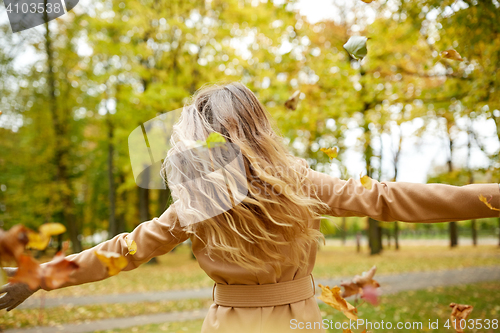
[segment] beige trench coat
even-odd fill
[[[308,169],[308,177],[318,188],[318,196],[330,207],[329,216],[368,216],[381,221],[429,222],[445,222],[499,216],[497,212],[489,209],[477,199],[480,193],[488,198],[494,207],[500,207],[500,190],[498,184],[477,184],[458,187],[441,184],[418,184],[398,182],[378,182],[374,180],[372,190],[365,190],[358,180],[350,179],[345,181]],[[128,253],[125,236],[136,241],[138,249],[135,255],[128,255],[129,265],[123,270],[131,270],[155,257],[166,253],[188,238],[179,225],[170,233],[169,227],[177,217],[172,205],[158,218],[142,223],[129,234],[124,233],[83,252],[69,256],[71,260],[77,262],[82,268],[75,272],[72,281],[64,286],[77,285],[101,280],[108,277],[106,270],[94,254],[93,250],[103,250],[124,254]],[[252,333],[285,332],[325,332],[318,324],[315,330],[303,330],[293,329],[297,323],[321,322],[322,318],[315,297],[290,304],[271,307],[249,308],[226,307],[212,304],[202,327],[202,333],[224,332]],[[210,259],[206,256],[203,245],[196,237],[192,237],[192,248],[202,269],[217,283],[251,285],[284,282],[308,276],[312,272],[316,256],[317,246],[311,246],[309,256],[309,265],[302,267],[283,267],[281,277],[276,277],[274,273],[262,274],[251,273],[236,265]],[[319,222],[311,226],[319,230]]]

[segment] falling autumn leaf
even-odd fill
[[[463,59],[459,53],[456,50],[451,49],[441,52],[441,54],[442,58],[444,58],[459,61],[463,61]]]
[[[360,181],[363,187],[367,189],[367,190],[371,190],[372,188],[372,179],[366,175],[361,177],[361,174],[360,177]]]
[[[318,298],[327,304],[331,306],[339,311],[343,312],[346,317],[353,320],[357,320],[358,318],[356,314],[357,313],[357,309],[346,301],[345,299],[341,297],[340,293],[341,289],[336,286],[332,288],[326,287],[320,284],[318,285],[322,290],[322,294]]]
[[[28,234],[29,242],[26,247],[29,248],[39,250],[44,250],[48,245],[50,241],[50,237],[61,234],[66,232],[66,227],[59,223],[47,223],[40,226],[38,233],[31,231]]]
[[[357,284],[361,287],[363,288],[367,286],[371,286],[376,288],[381,286],[380,285],[377,281],[376,282],[373,278],[376,272],[376,266],[373,266],[369,271],[365,272],[362,273],[361,276],[357,275],[353,278],[353,282]]]
[[[331,160],[337,157],[338,153],[338,151],[337,147],[332,147],[334,148],[321,148],[320,150],[326,154],[330,159]]]
[[[344,292],[340,295],[343,297],[347,297],[358,294],[364,299],[368,302],[374,305],[378,304],[378,293],[376,288],[381,287],[379,283],[373,279],[376,271],[376,266],[373,266],[370,270],[354,277],[352,281],[340,283],[343,288],[344,286]]]
[[[354,36],[350,37],[347,43],[343,45],[344,49],[355,59],[358,60],[362,60],[367,54],[367,42],[368,38],[363,36]]]
[[[452,312],[450,318],[455,327],[454,327],[457,333],[463,333],[463,329],[461,327],[460,323],[462,319],[466,320],[469,315],[472,311],[473,310],[473,306],[469,305],[465,305],[461,304],[451,303],[450,306],[452,308]]]
[[[79,268],[79,265],[74,262],[70,261],[65,258],[64,251],[59,251],[53,259],[53,260],[44,265],[42,270],[41,277],[48,288],[52,289],[56,289],[63,285],[65,282],[69,281],[71,273],[72,273]]]
[[[298,90],[293,93],[293,94],[285,103],[285,107],[290,110],[296,110],[298,105],[300,94],[301,93],[300,90]]]
[[[127,237],[125,237],[125,241],[127,245],[128,249],[128,252],[125,256],[129,254],[134,255],[136,253],[137,249],[137,245],[135,241],[133,240],[131,240]]]
[[[491,205],[489,201],[491,201],[492,198],[489,199],[491,200],[487,200],[486,197],[484,197],[481,193],[479,196],[479,200],[485,204],[489,209],[497,211],[500,211],[500,209],[496,208]]]
[[[4,259],[13,259],[17,261],[20,257],[24,251],[26,245],[29,241],[28,236],[28,229],[21,225],[16,225],[11,228],[7,231],[0,230],[0,256]]]
[[[30,289],[35,290],[40,286],[41,269],[39,263],[33,258],[27,255],[21,254],[18,260],[18,268],[15,275],[9,279],[9,283],[23,283],[27,285]]]
[[[50,236],[32,231],[29,231],[28,234],[29,241],[26,247],[31,249],[40,250],[44,250],[48,245],[50,241]]]
[[[48,236],[53,236],[61,234],[65,232],[66,232],[66,227],[63,225],[59,223],[45,223],[39,227],[39,232]]]
[[[210,133],[206,140],[206,146],[209,148],[214,148],[220,146],[226,142],[225,138],[219,133],[215,132],[211,132],[213,133]]]
[[[366,286],[367,287],[362,288],[362,293],[361,298],[373,305],[378,305],[378,292],[376,288],[370,285]]]
[[[104,265],[107,269],[110,276],[116,275],[124,268],[128,265],[127,259],[123,256],[117,253],[105,251],[93,251],[97,257]]]

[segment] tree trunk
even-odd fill
[[[450,222],[449,225],[450,243],[450,247],[453,247],[451,248],[458,246],[458,232],[457,223],[455,222]]]
[[[471,228],[472,240],[473,246],[477,246],[477,235],[476,220],[472,220],[471,223]]]
[[[451,248],[458,246],[458,230],[457,222],[450,222],[449,225],[450,246]],[[453,146],[453,139],[452,141],[449,131],[448,133],[449,145],[449,149],[450,153],[448,163],[447,161],[448,167],[448,171],[451,173],[453,170],[452,158]]]
[[[346,217],[342,217],[341,229],[342,245],[345,246],[346,240]]]
[[[395,249],[398,250],[399,250],[399,227],[398,222],[394,222],[394,233]]]
[[[79,228],[76,220],[74,202],[74,193],[68,173],[68,164],[70,159],[69,154],[69,149],[67,141],[67,128],[65,122],[61,121],[59,113],[56,92],[56,79],[53,70],[54,62],[51,36],[46,12],[44,12],[45,26],[46,30],[45,39],[45,48],[47,59],[47,66],[48,68],[47,75],[48,97],[54,130],[55,142],[54,162],[57,170],[56,176],[62,207],[62,213],[72,245],[73,252],[82,252],[82,247],[79,235]]]
[[[371,218],[368,218],[368,230],[370,253],[371,255],[378,254],[382,251],[382,245],[380,241],[381,237],[380,238],[381,229],[378,221]]]
[[[119,234],[125,232],[126,211],[124,208],[118,216],[117,215],[116,224],[116,230],[117,234]],[[121,196],[121,198],[122,206],[125,207],[127,202],[127,191],[122,191]],[[125,183],[125,176],[123,173],[119,175],[119,181],[121,184]]]
[[[107,127],[108,131],[108,172],[109,194],[109,217],[108,234],[108,238],[111,239],[119,233],[117,224],[116,213],[116,190],[114,178],[114,167],[113,163],[114,147],[113,138],[114,134],[114,130],[113,125],[110,118],[109,112],[106,116]]]

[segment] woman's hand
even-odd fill
[[[0,296],[0,310],[5,308],[9,311],[15,308],[23,302],[29,297],[36,291],[31,290],[26,284],[22,283],[13,283],[15,284],[8,283],[0,288],[0,294],[4,294]],[[18,268],[14,268],[6,267],[8,268],[3,268],[4,272],[10,277],[14,276]]]

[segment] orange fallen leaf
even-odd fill
[[[450,49],[442,52],[441,51],[441,56],[444,58],[459,61],[463,61],[463,59],[459,53],[456,50]]]
[[[70,276],[73,272],[79,268],[79,265],[74,262],[70,261],[65,258],[64,251],[59,251],[53,259],[53,260],[47,263],[43,268],[42,272],[41,277],[44,281],[45,285],[51,289],[56,289],[63,285],[66,282],[70,280]]]
[[[124,268],[128,265],[128,260],[123,256],[117,253],[106,251],[93,251],[97,257],[104,265],[107,269],[110,276],[116,275]]]
[[[7,260],[12,259],[18,261],[20,257],[24,251],[26,245],[29,241],[28,236],[28,229],[21,225],[16,225],[11,228],[7,231],[0,230],[0,257]]]
[[[481,193],[479,196],[479,200],[485,204],[489,209],[497,211],[500,211],[500,209],[496,208],[491,205],[489,201],[491,201],[492,198],[489,199],[491,200],[487,200],[486,197],[484,197]]]
[[[41,269],[39,263],[33,258],[27,255],[21,254],[18,260],[18,268],[15,275],[9,279],[9,283],[23,283],[27,285],[30,289],[35,290],[39,287],[40,283],[41,273]]]
[[[337,147],[332,147],[334,148],[321,148],[320,150],[326,154],[330,159],[331,160],[337,157],[338,153],[338,151]]]
[[[136,253],[137,249],[137,245],[135,241],[130,239],[127,237],[125,237],[125,241],[127,245],[128,249],[128,252],[125,256],[129,254],[134,255]]]
[[[361,177],[361,174],[360,177],[360,181],[363,187],[367,189],[367,190],[371,190],[372,188],[372,179],[366,175]]]
[[[469,305],[465,305],[461,304],[451,303],[450,306],[452,308],[452,312],[450,318],[452,322],[457,333],[463,333],[463,329],[461,327],[460,323],[462,319],[466,320],[469,315],[472,311],[473,310],[473,306]]]
[[[318,298],[327,304],[331,306],[339,311],[343,312],[346,317],[353,320],[357,320],[358,318],[356,314],[357,313],[357,309],[346,301],[345,299],[341,297],[340,293],[341,289],[336,286],[332,288],[326,287],[320,284],[318,285],[322,290],[322,294]]]
[[[288,109],[292,110],[296,110],[297,106],[298,106],[299,98],[301,92],[298,90],[294,92],[294,93],[285,103],[285,107]]]

